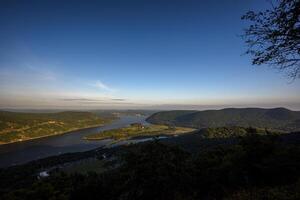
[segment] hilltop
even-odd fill
[[[292,111],[285,108],[261,109],[263,108],[228,108],[219,110],[191,111],[180,110],[172,111],[165,111],[156,113],[147,118],[147,121],[154,124],[160,124],[182,126],[195,128],[202,129],[200,128],[217,127],[228,127],[233,126],[248,127],[252,126],[253,127],[272,129],[283,131],[295,131],[300,130],[300,111]]]

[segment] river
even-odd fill
[[[97,133],[101,131],[124,127],[132,123],[147,123],[145,120],[146,117],[134,116],[122,116],[117,120],[109,124],[104,126],[84,129],[74,131],[64,134],[60,135],[41,138],[27,141],[8,144],[0,145],[0,167],[5,167],[25,163],[34,160],[64,153],[85,151],[100,147],[107,144],[112,140],[107,140],[93,141],[83,140],[82,137],[90,134]]]

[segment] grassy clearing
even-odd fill
[[[89,135],[84,137],[84,139],[91,140],[101,140],[105,139],[122,140],[129,139],[134,137],[143,136],[150,136],[167,135],[171,135],[182,134],[196,130],[191,128],[177,127],[173,127],[162,125],[151,125],[145,126],[138,124],[134,124],[130,126],[118,129],[109,130],[94,134]]]

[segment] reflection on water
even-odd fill
[[[4,167],[12,165],[24,163],[33,160],[59,154],[71,152],[77,152],[90,150],[108,144],[111,140],[91,141],[83,140],[82,137],[86,135],[96,133],[100,131],[123,127],[136,122],[145,123],[145,117],[131,116],[121,116],[121,118],[108,125],[101,127],[90,128],[71,132],[67,134],[43,138],[17,143],[8,144],[4,145],[0,145],[0,167]]]

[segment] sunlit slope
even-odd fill
[[[53,135],[60,134],[73,130],[83,128],[95,126],[102,125],[110,121],[110,119],[101,117],[95,114],[88,112],[75,112],[67,111],[69,112],[49,113],[22,113],[12,112],[0,111],[0,144],[13,142],[27,140],[41,137]]]
[[[147,119],[148,122],[156,124],[162,124],[191,127],[196,128],[217,127],[236,126],[247,127],[251,126],[255,127],[276,129],[286,131],[293,131],[300,130],[300,111],[293,111],[283,108],[266,109],[256,108],[226,108],[228,109],[217,110],[195,111],[169,111],[159,112],[154,114]]]
[[[147,125],[149,126],[137,125],[133,124],[130,126],[117,129],[108,130],[98,133],[89,135],[85,137],[84,138],[84,139],[91,140],[101,140],[105,139],[122,140],[130,139],[136,137],[143,137],[166,135],[177,135],[191,132],[195,130],[195,129],[190,128],[178,127],[171,127],[163,125]]]

